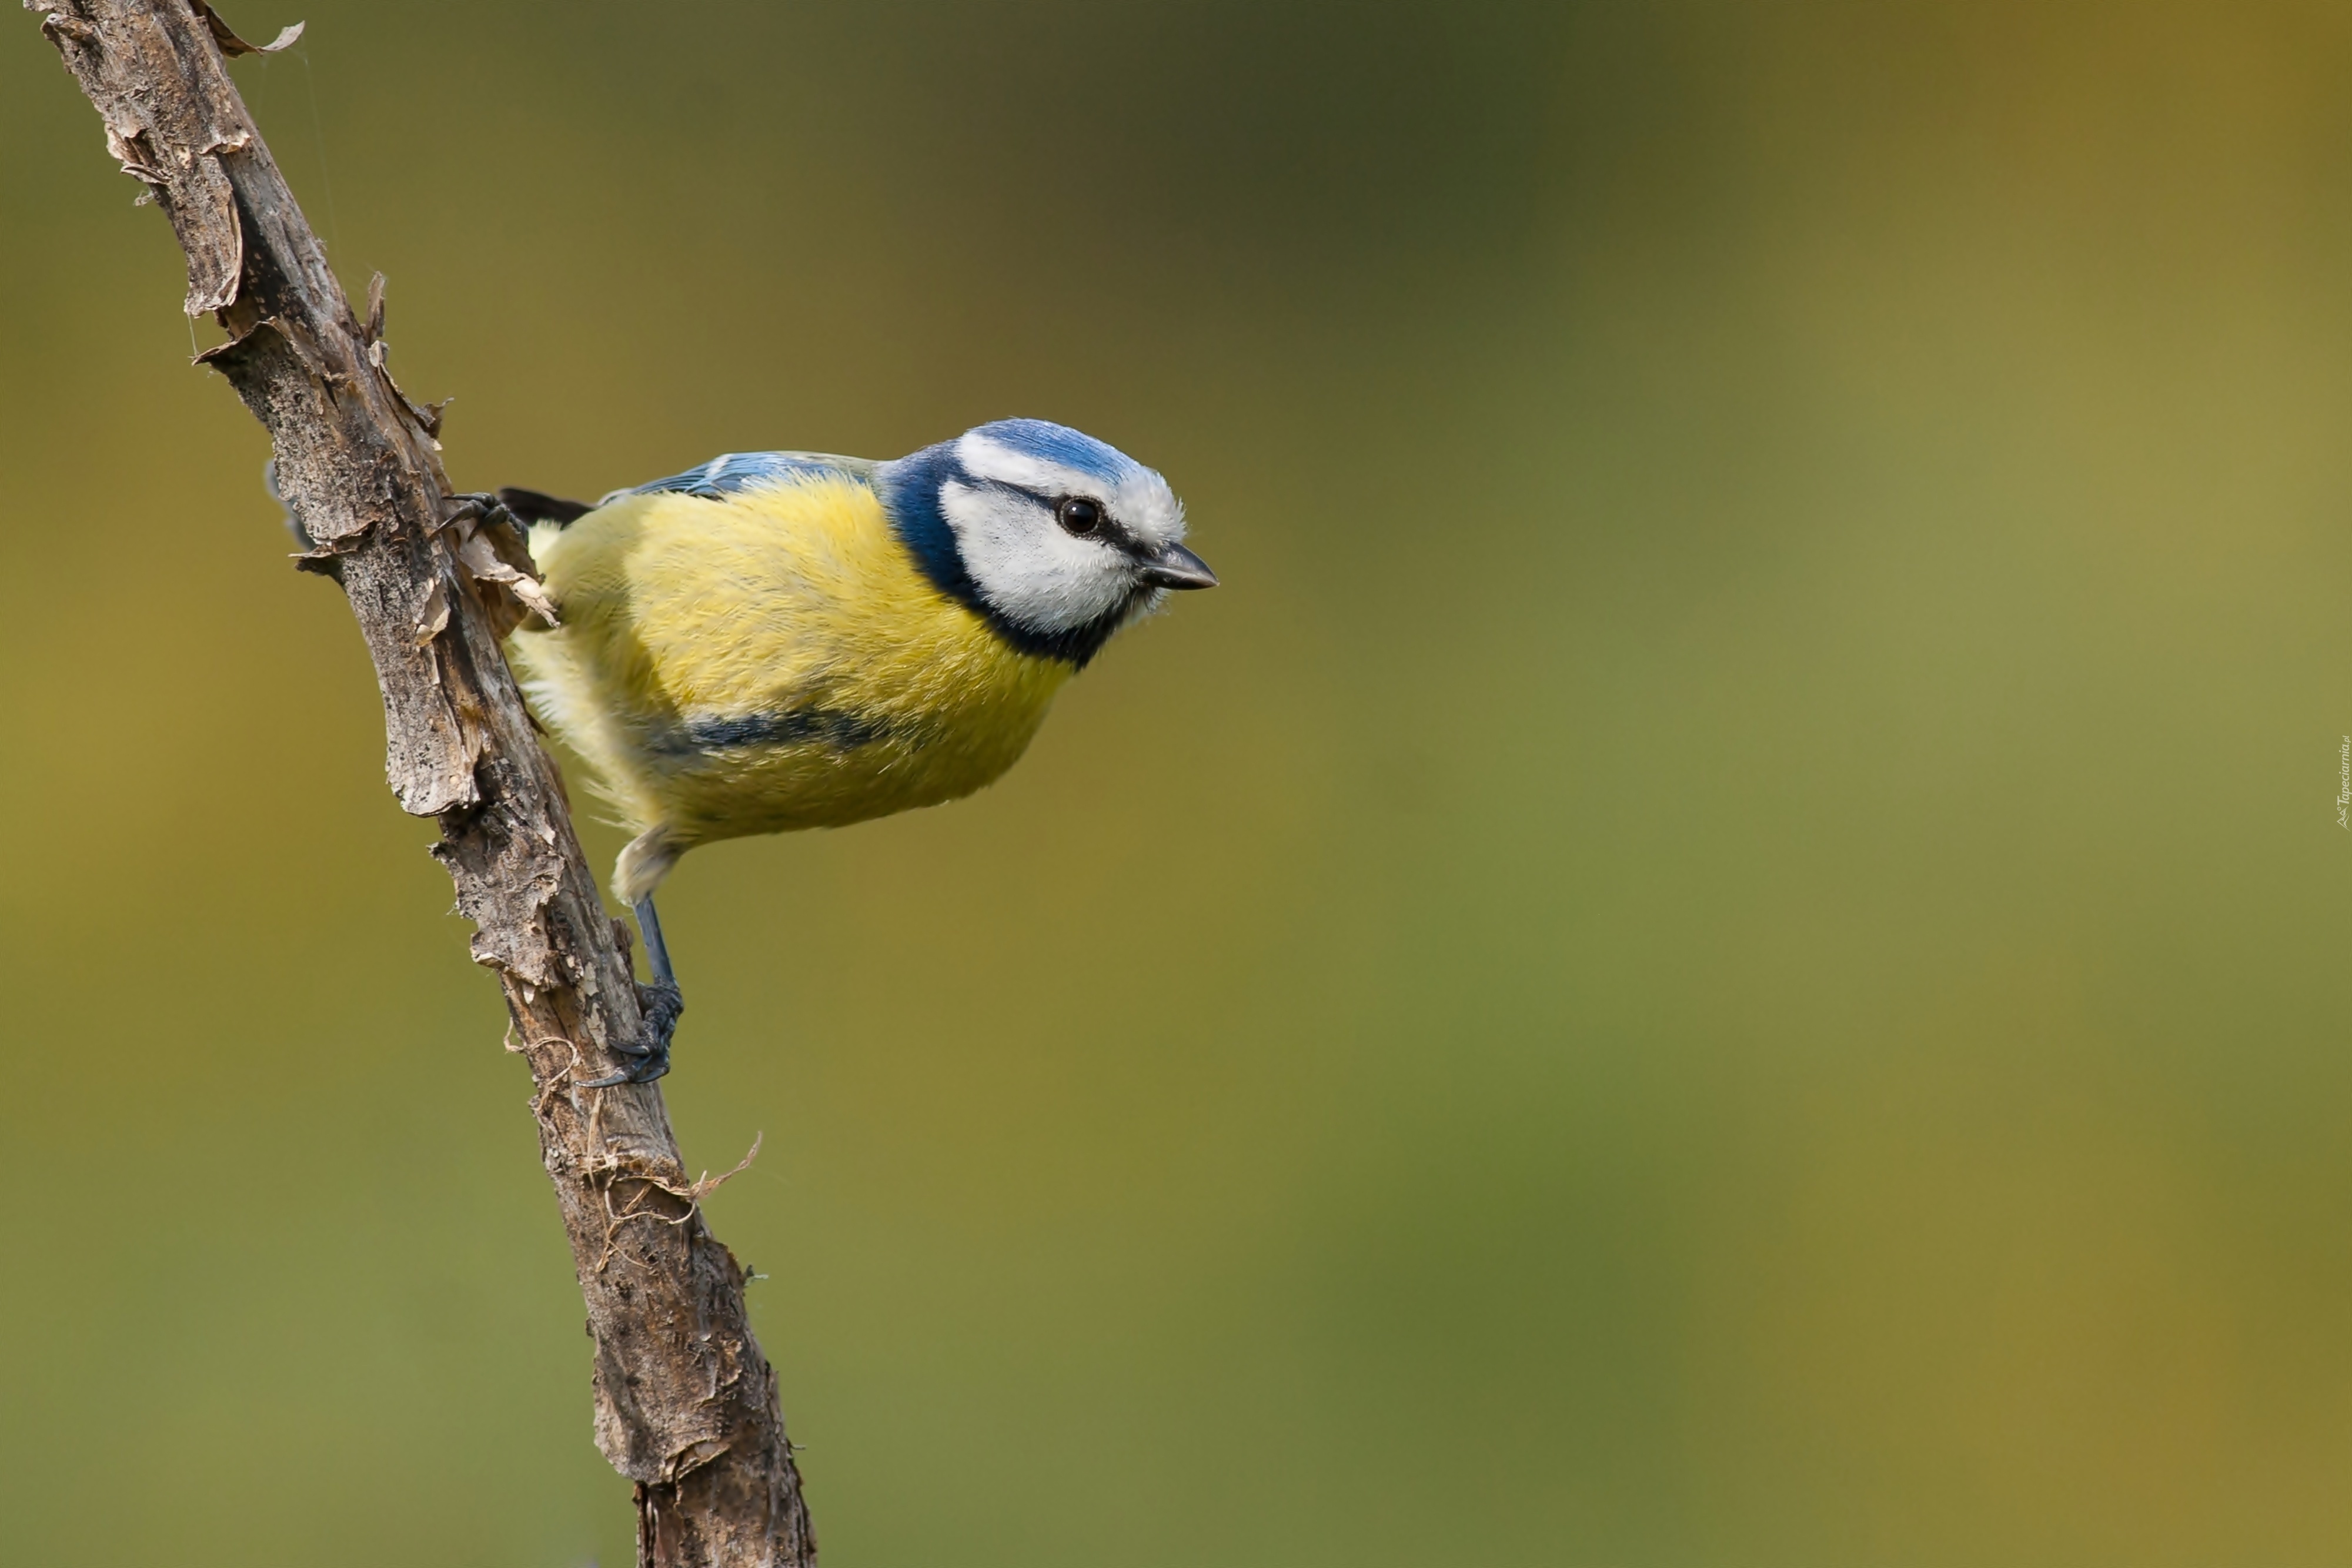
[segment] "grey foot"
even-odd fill
[[[682,996],[675,982],[656,981],[636,987],[646,1037],[642,1041],[625,1044],[614,1048],[627,1061],[622,1069],[603,1078],[583,1082],[579,1087],[591,1088],[656,1082],[671,1071],[670,1048],[677,1021],[684,1009]]]
[[[677,1024],[684,1010],[683,994],[676,980],[656,909],[649,894],[634,904],[634,913],[644,938],[654,978],[637,987],[645,1039],[614,1048],[627,1062],[620,1071],[579,1085],[587,1089],[625,1083],[649,1083],[664,1076],[670,1071],[670,1049]]]

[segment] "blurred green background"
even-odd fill
[[[1125,639],[1066,694],[1027,762],[979,800],[848,831],[703,851],[664,900],[692,1001],[669,1102],[698,1167],[764,1152],[709,1207],[747,1262],[830,1564],[1540,1568],[2313,1564],[2352,1562],[2352,987],[2337,746],[2352,726],[2352,14],[2335,0],[1476,4],[240,4],[249,36],[309,20],[299,52],[235,68],[350,287],[388,273],[394,365],[416,396],[457,395],[445,438],[455,480],[591,496],[736,449],[793,445],[887,456],[1013,413],[1077,423],[1167,471],[1226,585]],[[340,596],[289,570],[257,425],[189,356],[179,256],[27,16],[0,51],[0,725],[8,1235],[0,1329],[0,1537],[27,1564],[625,1564],[626,1491],[592,1448],[582,1314],[490,977],[470,967],[446,882],[382,786],[379,706]]]

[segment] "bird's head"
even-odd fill
[[[983,613],[1016,647],[1083,665],[1119,627],[1158,607],[1170,591],[1213,587],[1218,579],[1181,541],[1186,528],[1182,509],[1163,476],[1108,445],[1069,428],[1039,420],[1013,419],[980,425],[957,438],[881,466],[876,477],[891,520],[936,586]]]

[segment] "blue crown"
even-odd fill
[[[996,421],[978,426],[971,433],[1023,455],[1083,472],[1113,486],[1141,470],[1141,465],[1114,447],[1074,429],[1043,420],[1018,418]]]

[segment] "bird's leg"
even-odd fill
[[[668,1072],[670,1047],[676,1026],[684,1009],[682,995],[674,973],[652,897],[648,894],[632,905],[646,947],[653,980],[637,988],[645,1039],[614,1048],[631,1061],[621,1071],[583,1083],[582,1087],[602,1087],[625,1082],[651,1082]]]
[[[662,1060],[665,1071],[670,1040],[684,1007],[681,990],[676,978],[652,896],[648,894],[632,907],[645,940],[653,974],[653,985],[639,988],[644,998],[641,1006],[655,1051]]]

